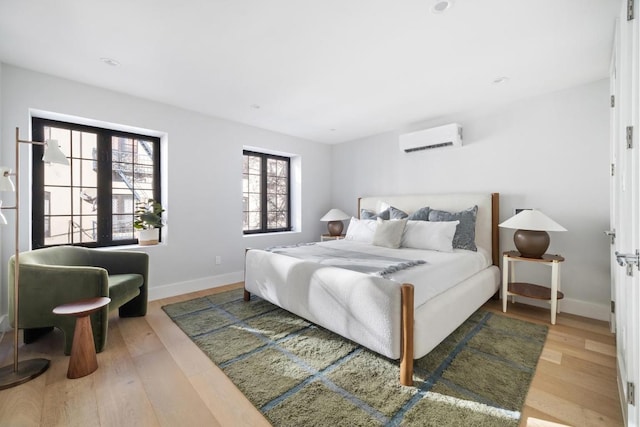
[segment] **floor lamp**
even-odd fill
[[[48,359],[39,358],[20,361],[18,356],[19,304],[19,272],[20,268],[19,259],[19,203],[20,199],[19,172],[20,161],[19,154],[20,144],[43,145],[45,149],[42,160],[47,163],[55,163],[69,165],[69,161],[59,148],[57,141],[37,142],[26,140],[21,140],[19,136],[19,128],[16,128],[15,147],[15,168],[12,173],[10,168],[0,167],[0,191],[15,191],[15,206],[2,207],[0,201],[0,224],[7,224],[6,218],[2,214],[1,210],[15,210],[15,249],[14,258],[15,266],[13,283],[8,284],[13,287],[13,324],[14,328],[13,353],[13,364],[0,368],[0,390],[16,386],[35,378],[47,370],[50,362]],[[11,180],[10,176],[14,176],[15,184]]]

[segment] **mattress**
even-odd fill
[[[488,252],[481,248],[476,252],[466,250],[456,249],[451,253],[428,250],[405,248],[394,249],[377,246],[362,242],[342,240],[326,241],[316,244],[346,250],[411,260],[425,260],[425,264],[418,265],[387,275],[386,278],[400,283],[410,283],[414,285],[414,306],[417,308],[431,299],[443,293],[454,286],[481,271],[491,266],[491,258]]]

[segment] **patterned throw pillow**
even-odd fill
[[[440,210],[430,210],[429,215],[429,221],[460,221],[457,227],[455,235],[453,239],[453,248],[464,249],[474,251],[478,251],[475,242],[475,226],[478,207],[476,206],[463,211],[454,213]]]
[[[374,220],[378,218],[385,220],[389,220],[390,218],[390,213],[389,209],[387,209],[377,214],[374,211],[366,209],[361,209],[360,214],[360,219],[370,219]]]
[[[397,219],[404,219],[408,217],[409,215],[405,212],[392,206],[390,206],[388,210],[389,210],[390,218],[388,218],[392,220]]]
[[[429,216],[430,208],[428,207],[425,207],[421,208],[409,215],[407,219],[411,221],[427,221],[429,220]]]

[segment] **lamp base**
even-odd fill
[[[14,366],[13,364],[0,368],[0,390],[10,388],[27,382],[37,377],[46,371],[49,367],[50,361],[47,359],[37,358],[39,359],[32,359],[19,362],[17,371],[14,371]]]
[[[342,234],[343,228],[344,226],[342,221],[329,221],[328,224],[328,230],[330,235],[333,236],[339,236]]]
[[[548,248],[550,241],[549,234],[545,231],[540,231],[524,230],[518,229],[514,234],[514,242],[517,249],[523,257],[530,258],[542,258]]]

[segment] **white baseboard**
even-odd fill
[[[610,306],[607,304],[599,304],[565,297],[561,300],[558,301],[560,311],[580,316],[598,320],[606,321],[610,321]],[[550,304],[548,302],[516,297],[516,302],[520,304],[526,304],[546,308],[550,308]],[[511,302],[511,298],[509,298],[509,305]]]
[[[244,275],[242,271],[237,272],[233,272],[215,276],[211,276],[188,281],[165,285],[157,287],[149,287],[149,296],[148,298],[150,301],[202,290],[213,288],[243,281]]]

